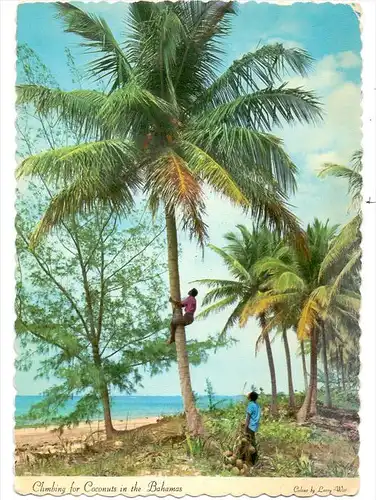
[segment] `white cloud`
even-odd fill
[[[318,61],[312,74],[305,78],[294,78],[290,80],[289,87],[302,86],[307,89],[312,89],[321,97],[324,113],[324,120],[317,126],[302,125],[277,131],[284,140],[290,153],[301,154],[305,155],[307,164],[312,166],[313,160],[321,155],[335,155],[337,161],[348,162],[354,150],[359,149],[361,138],[361,98],[360,87],[354,83],[346,80],[346,69],[358,62],[358,56],[350,51],[328,56]]]
[[[361,66],[361,59],[358,55],[351,51],[348,51],[338,54],[338,61],[340,66],[344,68],[356,68]]]

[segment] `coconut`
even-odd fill
[[[241,459],[237,459],[235,464],[237,468],[242,469],[243,465],[243,461]]]
[[[235,475],[239,475],[240,474],[240,470],[236,467],[233,467],[232,469],[232,473]]]
[[[231,457],[233,453],[229,450],[228,450],[224,452],[224,456],[230,457],[230,455]]]

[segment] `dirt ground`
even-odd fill
[[[22,447],[26,445],[57,445],[60,441],[58,434],[53,430],[57,428],[52,426],[51,427],[41,428],[20,428],[15,430],[15,438],[16,448]],[[89,424],[81,423],[76,427],[64,430],[64,439],[72,441],[88,436],[91,433],[104,430],[104,424],[103,420],[98,422]],[[113,423],[115,429],[120,431],[129,430],[156,423],[159,419],[156,417],[146,417],[129,420],[114,420]]]

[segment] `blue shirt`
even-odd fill
[[[255,432],[257,432],[259,427],[259,423],[261,416],[261,408],[256,402],[252,401],[248,404],[246,412],[250,417],[249,425],[249,429]]]

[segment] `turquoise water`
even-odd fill
[[[112,399],[112,415],[114,419],[122,419],[152,416],[173,415],[183,411],[183,405],[181,396],[114,396]],[[16,417],[19,417],[27,412],[33,404],[39,402],[44,398],[41,396],[16,396]],[[240,400],[243,396],[215,396],[214,400],[219,403],[217,407],[224,407],[232,403]],[[66,406],[61,412],[62,415],[69,413],[73,410],[79,398],[74,396],[66,405]],[[199,396],[198,402],[198,406],[203,409],[208,408],[208,398],[205,396]],[[97,417],[102,418],[101,412]]]

